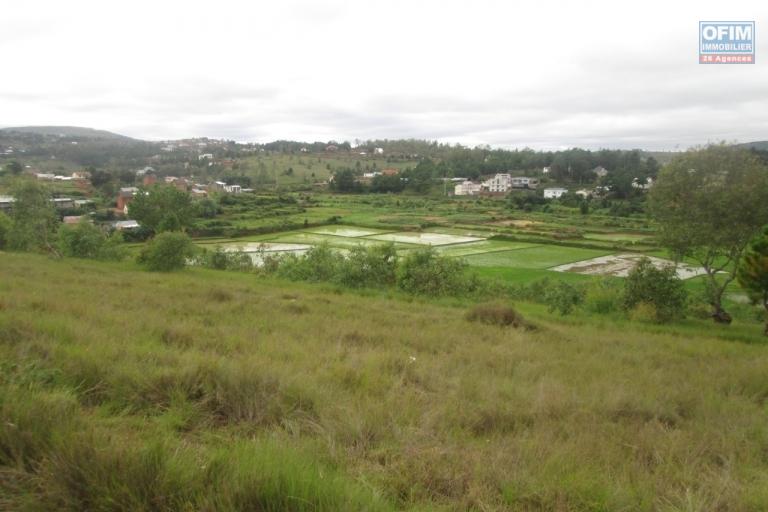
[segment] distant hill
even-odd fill
[[[752,142],[742,143],[735,146],[742,147],[750,149],[754,149],[762,151],[768,151],[768,141],[756,141]]]
[[[12,132],[53,136],[76,137],[90,139],[98,139],[119,140],[123,141],[136,140],[129,137],[103,130],[99,130],[90,128],[69,126],[27,126],[25,127],[14,127],[0,128],[0,132]]]

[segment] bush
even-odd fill
[[[188,259],[194,254],[194,246],[189,238],[186,234],[178,232],[166,232],[158,235],[147,243],[139,255],[138,262],[146,266],[148,270],[166,272],[184,268]]]
[[[389,286],[394,285],[396,280],[396,272],[398,257],[393,243],[367,247],[360,245],[350,250],[349,254],[344,260],[338,280],[340,284],[353,288]]]
[[[58,234],[58,241],[59,249],[64,256],[82,258],[119,260],[125,258],[126,252],[122,244],[122,234],[117,231],[108,237],[101,229],[86,220],[82,221],[75,225],[61,225]]]
[[[299,280],[315,282],[322,281],[333,281],[339,273],[339,269],[343,260],[343,255],[334,252],[325,242],[310,249],[304,254],[300,255],[291,254],[281,259],[277,268],[276,272],[278,276],[298,281]]]
[[[229,251],[221,247],[217,247],[214,251],[203,250],[195,259],[195,264],[214,269],[220,270],[249,271],[253,270],[253,261],[250,255],[240,250]]]
[[[568,315],[579,305],[584,301],[584,294],[583,290],[573,285],[563,281],[560,281],[548,289],[544,298],[545,304],[547,305],[550,312],[556,311],[561,315]]]
[[[521,315],[513,308],[504,304],[498,303],[486,303],[476,305],[469,310],[465,315],[465,319],[469,321],[482,323],[490,325],[520,327],[525,327],[527,325]]]
[[[467,264],[462,260],[439,255],[431,248],[415,250],[405,257],[398,269],[396,277],[398,287],[404,291],[411,293],[435,296],[448,295],[456,295],[476,290],[478,286],[477,278],[466,274]]]
[[[0,211],[0,250],[4,249],[7,243],[8,235],[12,228],[12,221],[7,215]]]
[[[625,310],[630,311],[641,303],[652,305],[655,309],[655,321],[661,323],[683,316],[687,297],[683,282],[677,276],[675,266],[668,265],[660,269],[655,267],[650,259],[643,257],[626,278],[622,303]]]

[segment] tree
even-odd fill
[[[349,193],[359,191],[360,187],[359,183],[356,180],[354,172],[350,169],[343,169],[335,173],[331,182],[331,189],[337,192],[344,193]]]
[[[166,272],[182,269],[186,266],[187,259],[193,256],[194,252],[194,246],[190,238],[185,233],[179,233],[167,232],[165,233],[160,233],[146,244],[139,255],[138,262],[146,266],[148,270]]]
[[[12,161],[5,165],[5,171],[11,174],[12,175],[17,175],[21,174],[23,170],[23,166],[17,161]]]
[[[10,218],[4,213],[0,211],[0,250],[4,249],[7,244],[9,234],[12,228],[12,222]]]
[[[103,230],[86,220],[81,220],[78,224],[74,225],[61,224],[58,235],[58,244],[62,255],[71,257],[116,260],[122,259],[127,255],[122,244],[122,234],[118,231],[108,237]]]
[[[688,256],[698,263],[706,272],[706,292],[714,321],[730,324],[731,317],[722,307],[722,297],[727,286],[737,275],[742,254],[748,242],[768,221],[768,169],[749,151],[725,145],[713,145],[705,148],[689,151],[675,159],[663,168],[649,196],[651,212],[659,226],[659,238],[678,260]]]
[[[666,322],[683,315],[687,294],[682,280],[678,278],[675,267],[671,264],[659,269],[645,256],[629,274],[624,282],[623,307],[627,310],[631,310],[642,304],[652,306],[654,318],[659,323]]]
[[[404,291],[410,293],[435,296],[456,295],[474,291],[477,287],[477,282],[473,276],[467,276],[465,272],[467,265],[462,259],[439,255],[432,247],[413,251],[408,254],[397,268],[396,277],[397,286]]]
[[[750,295],[754,302],[761,303],[766,311],[764,335],[768,336],[768,226],[766,226],[759,235],[753,238],[750,242],[743,257],[737,276],[738,282]]]
[[[192,223],[195,213],[195,208],[188,193],[166,185],[155,185],[145,189],[141,189],[129,206],[130,216],[142,225],[155,233],[166,231],[182,231]]]
[[[52,202],[50,194],[45,186],[32,179],[22,179],[13,186],[11,193],[15,198],[12,214],[12,226],[8,236],[8,244],[10,248],[22,251],[38,250],[58,254],[54,244],[55,234],[59,220]]]
[[[425,194],[430,191],[434,174],[436,170],[436,167],[433,161],[429,159],[423,159],[418,165],[407,173],[407,188],[419,194]]]

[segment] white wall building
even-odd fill
[[[492,193],[504,193],[509,191],[512,187],[512,178],[510,174],[506,174],[498,173],[492,178],[482,183],[483,187]]]
[[[482,184],[474,183],[468,180],[455,185],[454,195],[459,196],[472,195],[476,195],[480,193],[482,189]]]
[[[544,189],[544,199],[556,199],[567,193],[568,189],[563,188],[559,188],[548,188]]]

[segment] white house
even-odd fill
[[[548,188],[544,189],[544,199],[556,199],[560,197],[568,192],[568,190],[564,188],[554,187],[556,188]]]
[[[455,184],[454,195],[459,196],[471,195],[475,195],[480,193],[482,189],[482,185],[468,180],[463,182],[456,185]]]
[[[242,192],[242,187],[239,185],[225,185],[224,190],[225,192],[234,194],[238,194]]]
[[[608,170],[601,166],[595,167],[592,171],[598,178],[602,178],[608,175]]]
[[[638,178],[634,178],[632,182],[632,187],[636,189],[644,190],[648,190],[652,187],[654,182],[652,177],[648,177],[643,184]]]
[[[511,178],[511,188],[525,188],[532,189],[537,187],[540,181],[536,178],[524,177],[515,177]]]
[[[147,167],[135,171],[136,176],[139,177],[143,176],[147,174],[151,174],[155,172],[154,168],[147,166]]]
[[[384,153],[384,149],[379,147],[375,147],[377,148],[374,148],[374,154],[375,154],[379,155]]]
[[[497,173],[494,177],[490,179],[483,182],[482,186],[490,192],[493,193],[501,193],[508,192],[512,187],[512,178],[510,174]]]
[[[590,190],[586,189],[580,189],[575,192],[575,194],[583,198],[585,198],[589,197],[592,193]]]
[[[547,175],[550,173],[550,167],[544,167],[542,170],[542,174]]]
[[[198,155],[198,160],[203,160],[207,159],[211,160],[213,159],[213,155],[210,153],[207,153]]]
[[[125,220],[121,221],[116,221],[112,223],[113,228],[120,231],[127,230],[136,229],[140,227],[139,223],[135,220]]]

